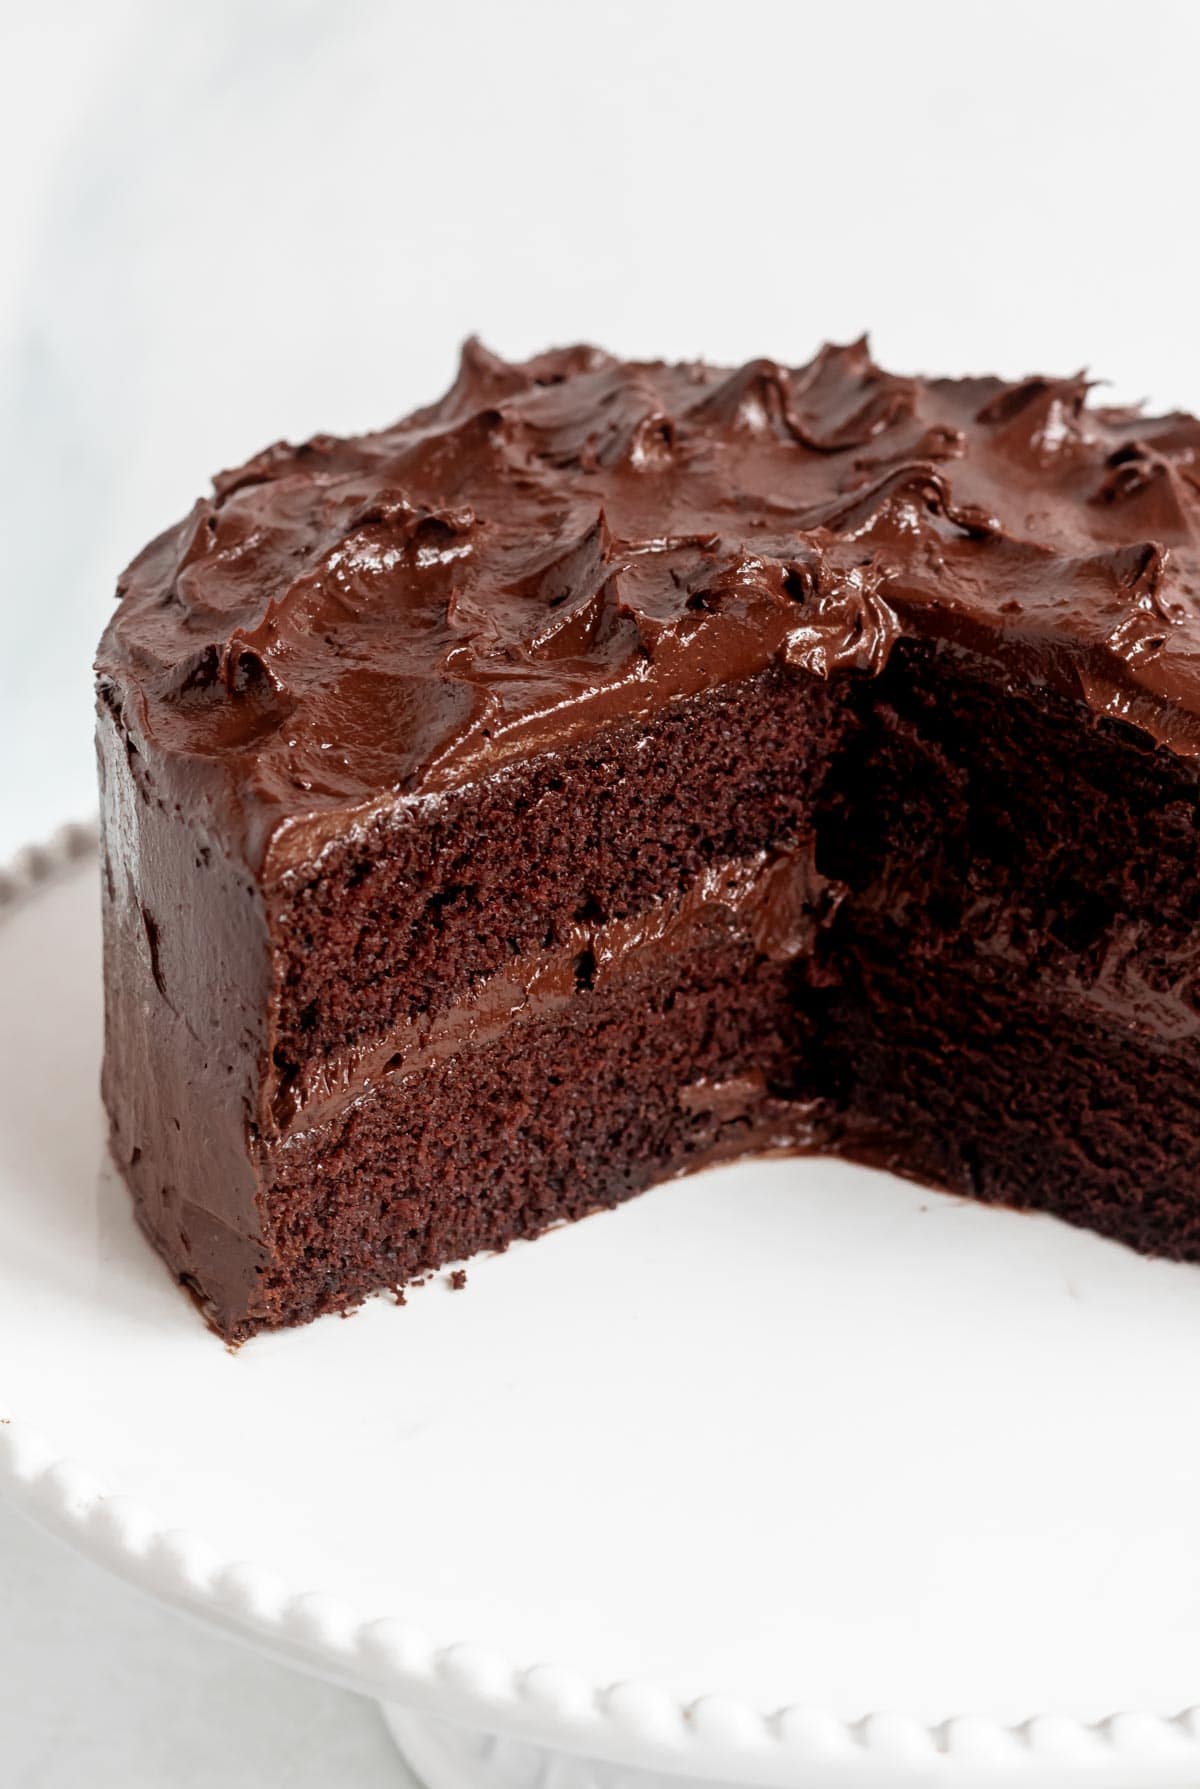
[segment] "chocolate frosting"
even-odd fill
[[[133,737],[151,744],[189,811],[206,810],[215,835],[255,870],[282,871],[312,855],[355,814],[440,793],[592,730],[602,719],[647,716],[664,703],[781,661],[814,675],[879,672],[901,637],[934,638],[977,652],[1133,725],[1176,754],[1200,756],[1200,422],[1088,406],[1086,378],[920,380],[882,372],[863,343],[826,348],[800,369],[758,359],[732,372],[699,364],[626,363],[584,346],[510,365],[470,342],[453,387],[439,403],[376,435],[275,446],[215,482],[214,494],[146,549],[126,572],[97,663],[103,691]]]
[[[566,1011],[577,1001],[583,974],[587,987],[604,989],[635,973],[640,965],[672,955],[684,957],[702,944],[706,935],[746,936],[759,956],[783,963],[811,950],[821,927],[828,923],[846,891],[817,871],[814,838],[808,837],[794,847],[709,866],[684,894],[617,921],[576,921],[555,946],[510,963],[453,1006],[390,1030],[383,1039],[362,1040],[309,1062],[297,1078],[278,1091],[266,1116],[270,1130],[299,1135],[330,1120],[346,1105],[390,1077],[402,1078],[427,1071],[467,1048],[493,1042],[516,1023]]]

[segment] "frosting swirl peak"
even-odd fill
[[[732,371],[700,364],[626,363],[584,345],[509,364],[471,341],[447,396],[387,430],[355,438],[277,444],[215,481],[213,493],[144,551],[125,574],[97,662],[103,692],[214,812],[236,815],[234,847],[255,864],[310,849],[331,816],[442,791],[612,719],[650,714],[662,703],[781,661],[815,676],[879,673],[899,638],[924,637],[1002,658],[1026,679],[1054,683],[1179,753],[1200,755],[1200,422],[1089,406],[1086,378],[919,380],[883,372],[862,342],[825,348],[798,369],[760,358]]]

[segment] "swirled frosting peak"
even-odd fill
[[[147,548],[126,572],[97,663],[103,692],[190,791],[237,830],[232,842],[255,862],[308,849],[337,815],[446,790],[530,752],[574,740],[605,719],[648,716],[663,703],[780,662],[817,677],[879,673],[901,637],[925,637],[1005,660],[1024,679],[1052,683],[1180,753],[1200,754],[1200,424],[1191,417],[1089,407],[1086,378],[919,380],[881,371],[861,340],[792,369],[761,358],[738,368],[622,362],[590,346],[557,350],[514,365],[468,342],[455,383],[442,401],[375,435],[276,445],[215,481],[213,493]]]

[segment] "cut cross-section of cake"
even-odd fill
[[[226,1337],[307,1319],[715,1161],[762,1149],[833,1150],[986,1199],[1045,1208],[1148,1250],[1200,1259],[1200,423],[1089,407],[1085,380],[914,380],[881,372],[860,342],[799,367],[631,364],[579,347],[511,366],[472,343],[445,399],[379,435],[268,448],[145,550],[125,575],[98,658],[106,1003],[105,1093],[114,1152],[150,1238]]]

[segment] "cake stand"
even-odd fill
[[[0,945],[0,1484],[34,1518],[135,1585],[255,1647],[380,1699],[406,1757],[432,1789],[663,1789],[684,1780],[762,1785],[1200,1784],[1200,1273],[1137,1256],[1048,1219],[983,1209],[842,1163],[775,1160],[715,1170],[469,1268],[465,1290],[439,1274],[407,1298],[226,1350],[144,1244],[104,1153],[97,1085],[101,1024],[96,869],[91,831],[73,828],[4,878]]]

